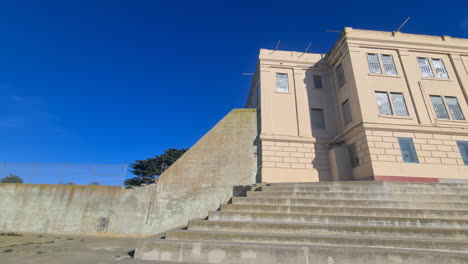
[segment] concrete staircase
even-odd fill
[[[468,185],[460,184],[405,183],[399,182],[370,182],[279,183],[273,183],[263,187],[258,191],[247,192],[247,197],[234,197],[231,204],[222,204],[219,211],[210,212],[207,220],[192,220],[186,229],[167,232],[165,238],[154,237],[143,241],[137,248],[136,257],[143,260],[154,260],[160,263],[241,263],[270,264],[274,263],[341,264],[398,264],[402,263],[447,264],[468,263]]]

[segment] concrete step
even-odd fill
[[[297,206],[318,206],[341,207],[363,207],[386,208],[425,209],[458,210],[468,210],[468,203],[440,202],[432,200],[426,202],[404,201],[396,201],[358,200],[330,199],[284,198],[254,197],[233,197],[232,202],[234,204],[268,205]]]
[[[381,226],[407,226],[430,227],[465,228],[468,228],[468,220],[447,219],[415,218],[393,217],[367,216],[332,215],[293,214],[275,213],[247,212],[211,211],[208,218],[211,221],[251,221],[272,222],[295,223],[307,223],[330,224],[376,225]]]
[[[296,234],[318,234],[327,235],[350,236],[363,236],[394,237],[442,239],[464,240],[468,240],[468,229],[452,228],[417,227],[395,226],[356,225],[320,224],[288,223],[262,222],[238,221],[219,221],[197,220],[189,221],[188,230],[211,231],[245,232],[256,233],[273,233]]]
[[[270,183],[266,186],[383,186],[395,186],[418,187],[426,187],[439,188],[437,187],[446,188],[468,188],[468,181],[465,183],[443,183],[421,182],[412,182],[390,181],[325,181],[321,182],[282,182]]]
[[[247,191],[247,197],[267,197],[290,198],[300,198],[323,199],[335,199],[358,200],[393,200],[416,201],[425,201],[436,200],[440,202],[463,202],[468,203],[468,195],[458,195],[436,194],[410,193],[379,192],[374,193],[338,192],[287,192],[265,191]]]
[[[331,215],[342,215],[365,216],[401,217],[416,218],[454,219],[464,219],[468,220],[468,210],[465,211],[461,210],[440,210],[418,209],[400,209],[363,207],[338,207],[316,206],[287,206],[265,205],[235,204],[221,204],[221,211],[240,212],[254,212],[277,213],[287,214],[292,213]]]
[[[338,185],[324,186],[320,185],[290,186],[278,186],[267,186],[261,187],[261,190],[267,192],[340,192],[363,193],[379,193],[383,192],[390,193],[409,193],[432,194],[441,194],[464,195],[468,194],[468,188],[451,187],[443,186],[436,187],[426,186],[422,186],[376,185],[367,185],[363,186],[357,185]]]
[[[310,234],[306,235],[294,234],[260,233],[227,232],[223,231],[201,231],[181,230],[168,232],[166,235],[166,240],[182,240],[215,241],[246,242],[254,243],[287,244],[318,245],[349,245],[371,247],[401,248],[402,249],[412,248],[421,249],[429,249],[455,251],[467,251],[468,247],[468,240],[441,240],[429,239],[397,238],[354,236],[348,236],[324,235]]]
[[[252,264],[292,263],[297,264],[307,264],[311,263],[324,264],[360,264],[367,263],[390,264],[404,263],[419,264],[438,264],[442,263],[459,264],[468,264],[468,254],[459,252],[436,250],[406,249],[348,246],[340,245],[336,246],[294,245],[285,245],[262,243],[250,243],[244,242],[240,243],[220,241],[208,242],[201,242],[197,240],[154,240],[148,239],[136,250],[136,257],[143,260],[188,261],[197,263]]]

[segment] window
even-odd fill
[[[348,150],[351,163],[351,167],[354,168],[358,166],[359,166],[359,160],[357,152],[356,144],[354,143],[349,145],[348,146]]]
[[[344,85],[345,81],[345,77],[343,67],[341,63],[336,69],[336,76],[338,83],[339,87],[342,87]]]
[[[464,161],[464,165],[468,165],[468,142],[464,141],[457,141],[457,144],[463,160]]]
[[[405,96],[401,93],[390,93],[391,97],[391,99],[395,113],[398,116],[409,116],[409,115],[404,97]]]
[[[450,116],[451,114],[452,119],[457,120],[465,120],[464,116],[461,110],[460,106],[456,97],[446,96],[445,99],[447,106],[449,110]]]
[[[437,78],[444,79],[448,79],[448,74],[445,68],[443,61],[440,59],[431,59]]]
[[[397,75],[397,72],[395,64],[392,55],[385,54],[381,54],[380,57],[383,66],[384,72],[382,72],[382,70],[378,54],[370,53],[367,54],[367,59],[370,73],[373,74],[383,74],[383,73],[387,75]]]
[[[423,77],[428,78],[435,78],[433,72],[437,73],[436,74],[436,78],[443,79],[449,79],[448,74],[442,59],[434,58],[431,59],[431,64],[429,63],[429,59],[427,58],[418,57],[417,59]]]
[[[370,72],[370,73],[375,74],[382,74],[382,72],[378,56],[379,55],[375,54],[368,53],[367,55],[367,59]]]
[[[410,138],[398,138],[399,143],[402,156],[404,162],[409,163],[418,163],[418,159],[417,156],[412,139]]]
[[[276,73],[276,91],[279,92],[285,92],[285,93],[289,92],[288,74],[286,73]]]
[[[444,119],[449,119],[448,113],[442,98],[441,96],[437,96],[431,95],[430,98],[433,105],[434,110],[437,118]]]
[[[409,116],[409,115],[405,101],[404,96],[402,93],[390,93],[390,97],[391,101],[389,99],[388,93],[386,92],[375,92],[377,102],[379,110],[379,114],[384,115],[394,115],[394,114],[398,116]]]
[[[326,129],[324,115],[323,109],[312,108],[311,110],[312,126],[313,129],[322,130]]]
[[[430,98],[437,118],[440,119],[464,120],[465,120],[465,118],[458,102],[457,98],[452,96],[445,96],[445,98],[441,96],[435,95],[430,95]],[[450,111],[447,111],[447,107],[448,109]]]
[[[342,111],[344,124],[346,125],[352,121],[352,117],[350,105],[348,98],[342,105]]]
[[[375,92],[377,102],[379,110],[379,113],[383,115],[393,115],[392,109],[390,103],[388,96],[389,95],[385,92]]]
[[[428,58],[417,58],[421,73],[423,77],[428,78],[434,78],[434,76],[430,65],[429,62]]]
[[[395,64],[392,55],[386,55],[382,54],[381,57],[384,70],[386,75],[397,75],[397,72]]]
[[[320,75],[313,75],[314,87],[315,88],[323,88],[322,83],[322,76]]]

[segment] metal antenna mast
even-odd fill
[[[408,17],[398,28],[396,31],[393,32],[398,32],[404,27],[402,26],[406,26],[405,25],[410,19],[410,17]]]

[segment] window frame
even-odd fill
[[[346,126],[352,122],[353,120],[351,109],[351,107],[349,99],[346,99],[341,105],[342,110],[343,122],[344,126]],[[348,108],[349,116],[349,120],[347,123],[346,120],[345,110],[344,108],[347,103],[349,110]]]
[[[280,93],[284,93],[282,94],[289,93],[290,93],[289,76],[289,74],[285,72],[275,72],[275,92]],[[278,76],[281,75],[285,75],[286,77],[286,81],[287,89],[286,91],[280,90],[278,88]]]
[[[377,53],[366,53],[366,57],[369,71],[370,74],[374,74],[379,75],[383,74],[382,66],[380,61],[379,54]],[[376,59],[377,57],[378,68],[380,72],[372,72],[371,64],[369,58],[371,55],[375,55]]]
[[[346,82],[346,77],[344,71],[343,63],[340,63],[335,69],[335,74],[338,86],[339,86],[339,88],[343,87]],[[340,82],[340,76],[342,77]],[[341,70],[338,70],[339,69]]]
[[[399,76],[399,72],[397,68],[393,54],[383,53],[378,53],[366,52],[366,58],[370,75],[385,76],[397,77]],[[380,72],[381,73],[375,73],[371,72],[371,68],[369,62],[369,55],[376,55],[379,64]],[[395,70],[395,74],[391,74],[386,71],[385,66],[385,65],[382,58],[384,56],[389,56],[391,59]]]
[[[432,105],[432,109],[434,116],[436,120],[455,121],[466,121],[465,113],[464,113],[460,104],[460,102],[456,96],[437,95],[431,94],[429,96],[429,101],[430,101]],[[447,104],[446,99],[447,97],[451,98],[455,98],[456,102],[457,100],[457,105],[463,118],[464,119],[455,119],[452,114],[450,109]],[[448,118],[442,118],[437,116],[437,113],[435,109],[434,104],[432,100],[432,97],[440,97],[444,108],[447,114]]]
[[[465,166],[468,166],[468,141],[456,141],[460,154]],[[466,148],[466,154],[463,150],[462,152],[462,145],[464,145],[463,148]]]
[[[323,89],[323,79],[321,74],[313,74],[312,77],[313,85],[314,89]],[[317,87],[316,82],[316,78],[317,76],[320,83],[320,87]]]
[[[424,79],[428,79],[445,80],[450,80],[450,76],[448,72],[447,68],[444,62],[443,58],[431,57],[427,57],[417,56],[416,59],[424,59],[428,60],[428,64],[430,69],[431,69],[432,75],[432,77],[426,77],[423,75],[418,60],[418,67],[420,70],[421,77]],[[446,78],[442,77],[438,77],[438,76],[433,60],[439,60],[445,71],[447,77]]]
[[[398,137],[398,142],[400,149],[402,159],[404,163],[409,163],[418,164],[419,162],[419,160],[416,149],[415,148],[414,143],[412,138],[402,137]],[[410,148],[410,154],[414,154],[415,161],[409,161],[405,160],[405,158],[402,147],[402,141],[403,141],[406,140],[410,143],[411,143]]]
[[[311,125],[313,130],[316,130],[323,131],[327,129],[326,121],[325,116],[324,109],[322,108],[312,108],[310,109],[311,113],[311,121],[312,119]],[[321,114],[323,122],[323,128],[318,128],[314,127],[314,124],[313,111],[321,111]]]
[[[391,114],[390,115],[386,114],[382,114],[378,105],[377,97],[376,96],[376,101],[378,109],[379,115],[387,117],[391,117],[404,118],[410,117],[410,115],[406,101],[404,93],[402,92],[374,91],[374,94],[380,93],[385,94],[388,100],[390,107]],[[406,111],[407,115],[401,115],[397,114],[398,110],[397,112],[395,106],[392,95],[394,95],[397,94],[402,95],[403,99],[403,101]]]

